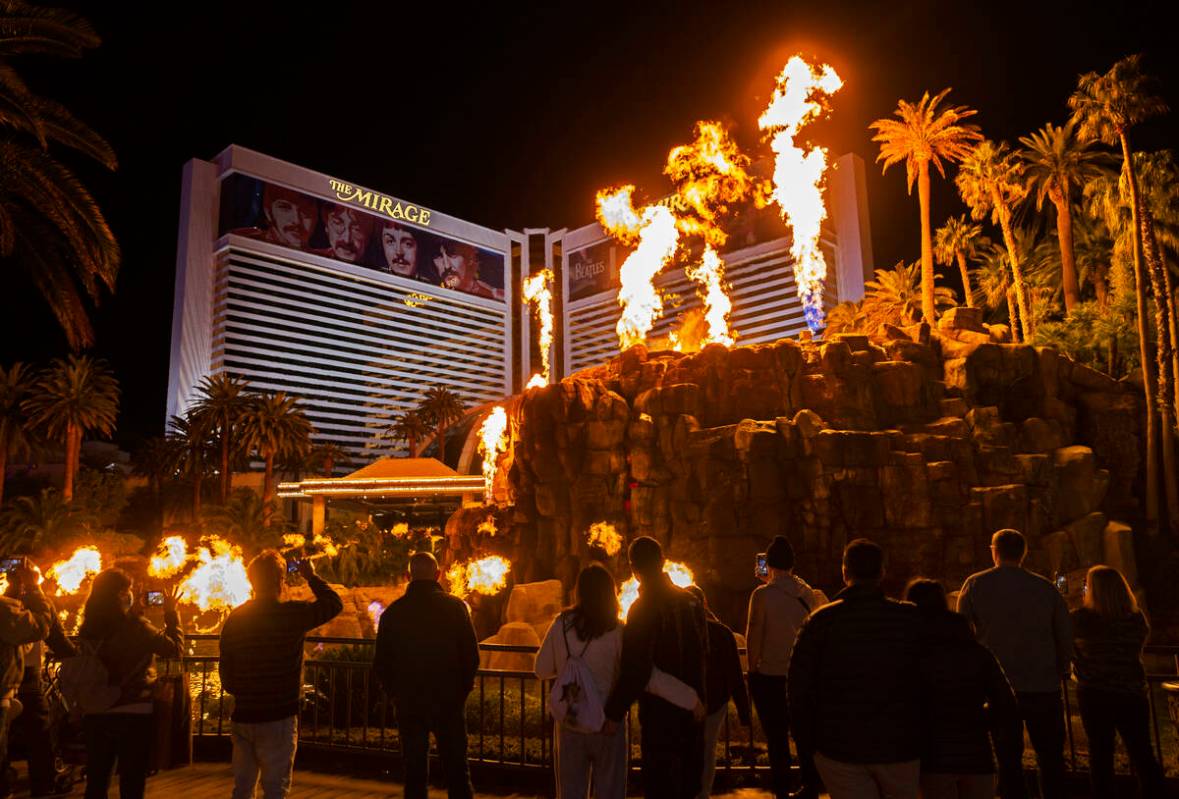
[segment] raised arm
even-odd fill
[[[304,603],[301,623],[304,633],[312,630],[326,623],[337,616],[343,609],[343,604],[339,595],[321,578],[315,574],[312,560],[302,560],[299,565],[300,572],[307,582],[315,598],[310,602]]]

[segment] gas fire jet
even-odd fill
[[[508,442],[507,432],[508,422],[506,411],[503,406],[495,406],[481,424],[479,435],[479,451],[482,457],[482,468],[484,479],[484,499],[486,503],[492,501],[494,480],[498,466],[498,455],[507,450]]]
[[[492,555],[475,560],[455,564],[446,572],[446,579],[452,594],[464,598],[475,592],[492,597],[506,586],[506,579],[510,569],[510,562],[500,556]]]
[[[613,557],[620,551],[622,544],[622,538],[613,524],[603,521],[592,524],[587,533],[588,544],[592,547],[597,547],[604,551],[608,557]]]
[[[551,270],[546,268],[523,280],[522,295],[525,302],[531,304],[539,323],[539,345],[542,362],[542,372],[534,375],[529,381],[526,388],[542,387],[550,383],[550,362],[554,327],[552,294],[553,274]]]
[[[636,578],[632,577],[621,585],[619,595],[620,610],[619,619],[626,621],[630,609],[638,597],[639,589],[639,584]],[[671,579],[672,583],[681,588],[685,588],[693,584],[694,576],[690,569],[683,563],[671,561],[666,561],[663,568],[664,573]]]
[[[102,556],[97,547],[93,546],[78,547],[68,559],[56,562],[50,566],[45,575],[57,585],[56,596],[76,594],[87,578],[97,575],[102,569]]]
[[[662,298],[653,284],[654,278],[675,255],[680,235],[673,212],[663,205],[648,205],[638,212],[633,204],[634,185],[629,185],[616,189],[599,191],[597,197],[597,218],[607,233],[625,243],[638,243],[620,267],[620,284],[618,300],[623,312],[616,328],[622,350],[643,342],[663,309]]]
[[[735,342],[729,327],[728,316],[732,308],[732,302],[724,288],[724,263],[720,256],[709,243],[705,248],[701,263],[687,267],[686,272],[689,278],[700,285],[703,297],[705,319],[708,327],[708,334],[701,344],[718,343],[730,348]]]
[[[842,81],[830,65],[812,66],[797,55],[790,58],[779,77],[769,105],[759,119],[759,126],[769,137],[775,160],[771,198],[779,207],[782,216],[792,230],[791,249],[797,288],[809,329],[817,333],[824,325],[822,294],[827,267],[819,242],[822,223],[828,214],[821,193],[827,165],[826,149],[816,146],[804,151],[794,140],[804,126],[828,112],[830,96],[842,87]]]
[[[196,567],[181,581],[179,595],[182,600],[195,605],[202,611],[217,610],[225,613],[250,599],[251,589],[240,548],[219,537],[211,537],[203,542],[207,546],[201,546],[196,553]]]
[[[149,562],[148,571],[149,576],[162,579],[172,578],[179,575],[189,561],[188,549],[186,540],[181,536],[173,535],[162,540]]]

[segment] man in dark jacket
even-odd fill
[[[629,612],[623,636],[619,678],[605,706],[607,732],[612,734],[633,703],[638,699],[641,730],[643,795],[652,799],[693,799],[700,789],[704,752],[703,725],[692,713],[644,691],[654,666],[692,687],[700,697],[706,697],[706,664],[708,635],[703,608],[693,595],[675,586],[663,571],[664,559],[660,544],[650,537],[639,537],[629,548],[630,567],[640,585],[639,595]]]
[[[450,799],[470,799],[474,795],[467,764],[467,737],[465,721],[465,700],[472,689],[479,665],[478,642],[466,603],[446,593],[438,581],[440,571],[434,556],[420,551],[409,559],[410,581],[404,596],[390,605],[380,618],[373,667],[374,676],[394,700],[402,748],[406,799],[427,798],[429,735],[433,731],[445,775]]]
[[[888,599],[879,586],[884,572],[884,551],[866,538],[849,542],[843,553],[843,575],[846,586],[830,603],[812,613],[801,628],[788,669],[788,693],[793,734],[799,747],[815,753],[815,764],[832,799],[868,799],[885,796],[894,799],[916,799],[918,794],[921,717],[918,671],[921,626],[913,605]]]
[[[281,799],[289,793],[297,743],[298,715],[301,696],[305,634],[338,616],[344,607],[340,597],[315,573],[311,559],[300,560],[298,568],[316,598],[312,601],[281,601],[287,569],[284,557],[274,550],[265,550],[251,561],[247,569],[254,597],[231,613],[223,626],[220,644],[220,674],[223,688],[235,698],[232,720],[234,799],[252,799],[260,778],[265,799]]]

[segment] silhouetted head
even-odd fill
[[[408,570],[411,581],[437,581],[440,573],[439,566],[433,554],[423,551],[416,552],[410,557]]]
[[[578,576],[576,586],[577,604],[570,610],[574,627],[581,640],[587,641],[597,637],[617,627],[620,608],[615,580],[607,569],[598,563],[592,563],[581,570]]]
[[[842,567],[844,582],[848,585],[878,583],[883,577],[885,556],[884,551],[879,545],[865,538],[852,540],[844,549]]]
[[[945,590],[941,583],[932,579],[919,577],[910,580],[905,589],[904,599],[914,604],[923,615],[933,617],[949,610]]]
[[[628,550],[629,562],[633,573],[640,583],[656,577],[662,573],[664,562],[664,555],[660,545],[655,539],[645,536],[634,539]]]
[[[766,563],[769,568],[782,572],[790,572],[795,566],[795,556],[793,548],[789,540],[785,536],[779,535],[774,537],[766,552]]]
[[[102,639],[109,637],[120,623],[124,621],[130,614],[133,603],[132,579],[123,569],[113,568],[102,572],[94,578],[83,611],[83,622],[78,634],[84,637]]]
[[[1124,618],[1138,612],[1139,607],[1131,589],[1124,577],[1117,569],[1104,565],[1100,565],[1092,567],[1087,573],[1084,605],[1106,619],[1117,619]]]
[[[284,584],[286,571],[286,561],[280,553],[273,549],[268,549],[261,552],[251,560],[247,567],[247,575],[251,585],[254,597],[261,599],[276,599],[281,596]]]
[[[992,537],[991,548],[994,565],[1006,565],[1017,566],[1021,565],[1027,551],[1026,539],[1019,531],[1008,528],[997,531]]]

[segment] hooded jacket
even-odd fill
[[[769,676],[785,676],[798,632],[808,615],[817,608],[827,603],[827,598],[822,591],[812,588],[804,581],[792,573],[785,573],[756,588],[750,598],[746,635],[748,652],[749,671]]]

